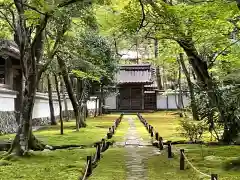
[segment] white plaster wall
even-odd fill
[[[67,98],[67,100],[66,98],[68,110],[73,110],[73,107],[70,99]],[[65,105],[63,105],[63,109],[65,110]]]
[[[7,92],[10,90],[0,90],[3,92],[0,92],[0,111],[14,111],[15,109],[15,101],[14,101],[16,97],[16,92],[15,94],[12,90],[11,93],[7,94]]]
[[[165,93],[165,95],[161,94],[157,94],[157,109],[177,109],[177,108],[175,100],[175,94],[170,94],[166,95]],[[189,97],[188,97],[185,95],[183,95],[183,101],[184,107],[188,106],[190,102]],[[178,103],[178,98],[177,101]],[[168,102],[168,106],[167,104]]]
[[[46,117],[50,117],[50,110],[49,105],[48,96],[47,94],[39,93],[36,96],[35,100],[35,104],[34,105],[32,118],[39,118]],[[54,96],[53,95],[53,100],[54,112],[55,116],[58,116],[60,114],[60,110],[58,101],[56,97]],[[73,108],[70,99],[67,98],[67,102],[68,110],[73,110]],[[65,105],[62,99],[62,109],[65,110]]]
[[[15,110],[14,97],[10,98],[12,97],[0,97],[0,111],[13,111]]]
[[[35,97],[35,102],[33,110],[33,114],[32,118],[39,118],[46,117],[50,117],[50,111],[49,106],[48,95],[46,94],[37,94],[36,99]],[[54,96],[53,95],[53,100],[54,112],[55,116],[58,116],[60,114],[60,110],[58,101],[56,97]],[[94,97],[93,99],[87,101],[87,108],[90,109],[95,109],[95,105],[96,101]],[[70,100],[70,99],[66,98],[67,102],[68,110],[73,110],[72,104]],[[65,110],[65,105],[62,99],[62,109]],[[98,109],[98,105],[97,103],[97,107]]]
[[[41,99],[37,97],[36,97],[34,105],[33,110],[32,118],[39,118],[46,117],[50,117],[50,111],[49,106],[48,102],[49,103],[47,99]]]
[[[110,95],[106,97],[105,100],[105,108],[108,109],[116,109],[116,95],[114,93],[110,93],[112,94],[108,94]]]
[[[175,97],[174,93],[173,95],[168,95],[168,109],[177,109],[175,98]]]
[[[96,98],[91,98],[91,99],[87,101],[87,109],[92,110],[96,108],[96,106],[98,110],[99,102],[98,104],[98,99]]]
[[[157,109],[167,109],[167,96],[159,94],[157,94]]]

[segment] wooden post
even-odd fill
[[[185,168],[185,162],[184,153],[184,149],[180,149],[180,170],[184,170]]]
[[[143,111],[145,107],[144,104],[144,99],[145,101],[144,96],[144,85],[142,83],[142,93],[141,91],[142,95],[142,102],[141,100],[142,105],[142,109]]]
[[[163,150],[163,138],[161,137],[159,137],[159,146],[160,150]]]
[[[114,126],[112,126],[112,132],[114,135],[115,131]]]
[[[110,144],[109,140],[106,144],[106,150],[109,148]]]
[[[151,131],[151,135],[152,139],[154,135],[153,132],[154,131]]]
[[[110,139],[112,138],[112,133],[107,133],[107,138]]]
[[[149,133],[151,133],[151,125],[149,125],[148,130]]]
[[[96,143],[97,149],[97,153],[96,151],[97,155],[97,161],[100,160],[101,156],[101,145],[98,141],[98,143]]]
[[[101,145],[102,144],[101,152],[105,151],[105,139],[103,137],[102,141]]]
[[[211,180],[218,180],[218,175],[216,174],[211,174]]]
[[[172,152],[171,141],[168,141],[168,158],[172,158]]]
[[[157,132],[156,131],[155,136],[156,141],[160,140],[159,139],[159,133]]]
[[[92,157],[91,156],[87,156],[87,163],[89,163],[87,171],[87,176],[90,176],[92,173]]]

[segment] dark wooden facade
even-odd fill
[[[117,98],[116,110],[127,111],[127,110],[131,111],[148,110],[155,110],[157,109],[156,100],[156,95],[155,86],[153,86],[154,79],[154,75],[153,75],[151,66],[148,64],[138,64],[134,65],[126,65],[120,66],[120,70],[117,76],[117,91],[119,92]]]
[[[123,85],[119,86],[119,94],[117,98],[117,110],[155,110],[157,109],[156,100],[156,92],[154,91],[149,91],[149,89],[145,87],[144,88],[144,84],[138,84],[140,85],[133,84],[129,84],[127,85]]]

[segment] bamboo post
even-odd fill
[[[88,167],[87,168],[87,176],[90,176],[92,173],[92,157],[91,156],[87,156],[87,163],[89,163]]]
[[[171,141],[168,141],[168,158],[172,158],[172,152]]]
[[[180,149],[180,170],[184,170],[185,168],[185,162],[184,153],[184,149]]]
[[[216,174],[211,174],[211,180],[218,180],[218,175]]]
[[[160,150],[163,150],[163,138],[161,137],[159,137],[159,146]]]

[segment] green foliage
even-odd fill
[[[177,129],[180,131],[181,136],[186,137],[184,138],[189,138],[190,141],[194,141],[201,140],[202,136],[207,129],[205,122],[201,121],[195,121],[188,119],[184,119],[180,120],[180,128]]]
[[[77,78],[84,79],[88,79],[94,81],[100,82],[100,77],[92,75],[93,74],[86,73],[82,71],[76,70],[72,70],[72,72]]]

